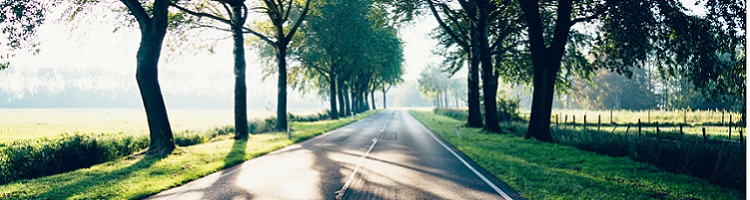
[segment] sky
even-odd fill
[[[19,50],[11,61],[11,68],[0,71],[0,107],[84,107],[101,104],[105,107],[140,107],[140,100],[135,79],[136,53],[140,36],[137,27],[123,26],[123,18],[102,12],[96,14],[80,16],[77,23],[47,21],[39,30],[40,53],[35,55]],[[232,44],[227,33],[215,31],[205,31],[197,38],[177,38],[168,34],[159,67],[159,77],[167,106],[194,107],[232,108],[233,81],[232,66]],[[440,63],[442,59],[431,53],[438,43],[429,37],[430,31],[438,25],[431,15],[420,17],[411,24],[403,27],[399,31],[399,35],[404,43],[405,69],[404,79],[408,82],[415,82],[422,70],[431,63]],[[275,110],[276,94],[276,79],[272,76],[263,81],[261,68],[264,64],[257,56],[257,52],[247,45],[247,81],[250,107],[256,109]],[[327,104],[313,94],[305,95],[290,91],[289,97],[290,109],[312,107],[325,107]],[[54,12],[49,19],[59,19],[60,10]],[[688,7],[697,7],[689,0],[684,0],[683,4]],[[199,47],[215,45],[211,54],[207,48]],[[169,49],[191,49],[174,52]],[[396,94],[402,89],[396,88],[391,93]]]

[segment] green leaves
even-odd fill
[[[49,1],[35,0],[24,0],[20,1],[14,0],[0,1],[0,32],[5,39],[0,45],[9,48],[9,50],[26,49],[33,51],[37,51],[36,42],[34,41],[37,33],[37,28],[45,21],[50,8],[60,3],[60,0]]]

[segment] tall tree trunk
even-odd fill
[[[381,91],[382,92],[383,102],[383,108],[386,109],[387,109],[387,99],[386,96],[387,98],[386,94],[387,92],[384,87]]]
[[[287,79],[286,56],[286,51],[287,47],[284,45],[278,45],[277,49],[278,63],[278,79],[277,110],[277,117],[276,130],[282,131],[286,131],[287,125]]]
[[[533,137],[541,141],[551,142],[552,138],[550,131],[550,119],[553,100],[556,77],[560,67],[562,58],[570,29],[572,6],[572,0],[562,0],[558,2],[557,18],[555,24],[553,40],[547,49],[544,40],[543,31],[544,31],[540,15],[538,2],[529,0],[521,0],[520,3],[527,20],[532,63],[534,73],[533,80],[533,94],[532,107],[528,131],[525,137],[528,138]]]
[[[478,0],[479,22],[476,28],[477,30],[479,51],[482,69],[483,92],[485,116],[485,130],[492,132],[500,132],[498,121],[496,101],[497,85],[497,80],[494,75],[494,69],[492,63],[492,59],[489,44],[489,37],[488,33],[489,29],[489,0]]]
[[[235,96],[234,100],[235,134],[235,138],[239,139],[248,138],[247,100],[246,75],[246,64],[244,46],[244,40],[242,27],[245,21],[242,9],[242,4],[238,5],[232,5],[232,22],[231,29],[233,37],[234,47],[233,51],[234,57],[234,64],[235,86],[234,94]]]
[[[370,104],[368,100],[369,94],[369,92],[365,91],[363,91],[362,94],[363,100],[362,98],[363,107],[362,112],[366,111],[370,109]]]
[[[153,12],[153,17],[149,18],[145,12],[133,12],[133,10],[142,10],[142,6],[135,2],[122,0],[122,3],[126,5],[136,18],[138,20],[141,32],[141,39],[139,48],[136,56],[137,60],[136,79],[146,113],[150,134],[150,139],[149,154],[162,155],[171,153],[175,148],[174,140],[158,78],[158,65],[162,46],[166,31],[168,21],[167,12],[169,1],[161,0],[154,1]]]
[[[336,81],[336,77],[332,72],[331,74],[328,81],[329,81],[330,105],[330,115],[331,119],[335,120],[339,118],[339,114],[337,110],[337,105],[336,100],[337,102],[337,97],[336,93],[337,93]]]
[[[479,61],[478,48],[470,47],[469,60],[469,67],[467,80],[468,100],[468,122],[467,126],[472,127],[481,127],[483,126],[480,108],[479,81]],[[472,44],[476,37],[472,37]]]
[[[344,99],[345,98],[344,87],[343,81],[338,80],[337,83],[338,100],[339,106],[339,115],[340,117],[344,117],[347,116],[346,109],[346,104],[347,104]]]
[[[344,87],[344,91],[343,91],[345,103],[345,110],[346,116],[350,116],[352,113],[352,97],[349,92],[350,88],[348,87]]]
[[[137,55],[137,65],[136,78],[146,113],[149,126],[150,136],[150,142],[149,151],[158,154],[170,153],[175,147],[173,136],[165,105],[158,80],[158,63],[162,44],[165,33],[158,33],[160,30],[144,30],[150,34],[143,34],[140,46]]]
[[[375,99],[375,91],[374,89],[370,91],[371,103],[373,111],[374,110],[376,110],[377,109]]]

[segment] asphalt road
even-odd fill
[[[338,199],[523,199],[520,195],[434,135],[404,110],[385,110],[370,117],[301,143],[290,146],[185,184],[162,192],[148,199]]]

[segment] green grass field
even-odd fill
[[[10,141],[22,139],[31,139],[56,136],[66,133],[72,134],[77,133],[85,134],[94,133],[120,134],[127,135],[144,135],[148,133],[148,129],[145,111],[141,109],[0,109],[0,143]],[[168,112],[173,131],[177,132],[186,131],[203,131],[214,128],[232,125],[234,112],[230,109],[170,109]],[[272,116],[275,112],[249,110],[249,119],[261,119]],[[294,114],[309,114],[319,111],[306,111],[294,112]]]
[[[423,111],[409,112],[441,137],[490,172],[529,199],[743,199],[745,194],[741,191],[720,187],[709,183],[705,180],[685,175],[678,175],[661,170],[653,165],[637,162],[625,157],[611,157],[580,150],[572,147],[523,139],[516,134],[489,134],[482,132],[480,128],[462,128],[460,141],[456,136],[454,127],[465,122]]]
[[[286,133],[274,133],[256,134],[245,140],[234,140],[230,135],[207,143],[178,148],[169,155],[162,157],[146,156],[142,154],[133,155],[84,169],[38,178],[18,181],[0,186],[0,199],[139,199],[166,189],[177,186],[211,173],[237,164],[243,161],[257,157],[277,149],[299,142],[372,115],[378,111],[369,111],[351,118],[313,122],[294,122],[290,123],[293,139],[288,141]]]
[[[637,125],[639,118],[643,126],[642,131],[652,133],[656,133],[656,128],[652,125],[657,122],[660,123],[660,131],[668,131],[679,132],[679,126],[676,124],[684,124],[683,131],[686,134],[702,135],[702,129],[706,128],[706,134],[718,138],[728,139],[730,118],[735,126],[732,130],[732,140],[738,140],[740,130],[746,135],[744,127],[736,127],[736,123],[740,119],[741,115],[735,112],[724,112],[724,120],[722,125],[722,111],[693,111],[673,110],[674,111],[660,110],[632,111],[626,110],[613,110],[610,117],[610,111],[575,110],[559,109],[552,110],[551,121],[553,126],[557,123],[561,124],[568,123],[568,125],[559,125],[568,128],[572,128],[573,118],[575,116],[576,127],[581,129],[585,114],[586,120],[587,128],[596,130],[599,117],[601,117],[601,130],[608,132],[618,132],[623,133],[627,130],[631,135],[637,131]],[[524,119],[529,119],[529,111],[522,111],[520,115]],[[629,124],[631,129],[626,128]]]

